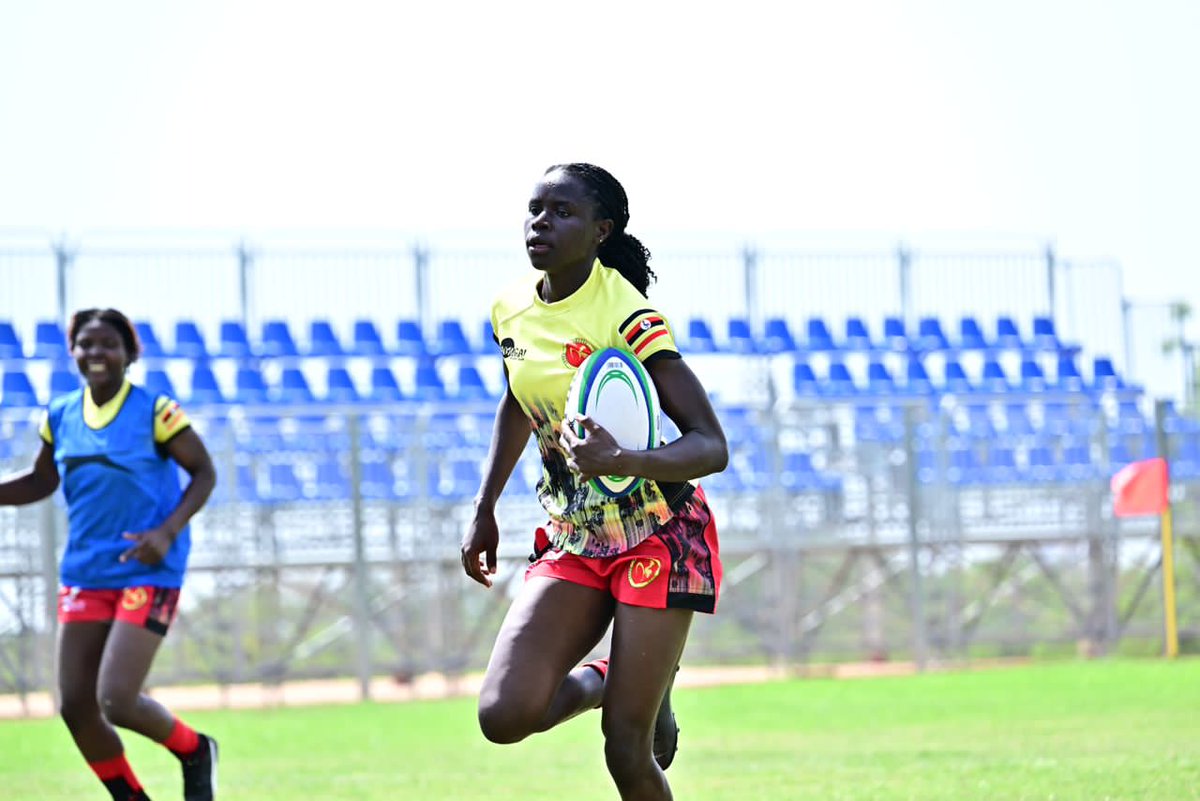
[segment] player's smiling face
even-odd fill
[[[537,269],[552,273],[575,267],[590,267],[599,245],[611,229],[611,220],[595,220],[595,206],[582,182],[559,169],[545,175],[535,187],[529,202],[525,224],[525,238],[527,251],[531,264]]]
[[[77,332],[73,345],[72,355],[89,386],[99,388],[112,385],[124,380],[125,371],[128,365],[129,355],[119,332],[111,325],[99,319],[92,319]]]

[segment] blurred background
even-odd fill
[[[519,239],[528,190],[550,163],[591,160],[614,172],[631,196],[631,231],[650,247],[659,280],[650,292],[718,406],[734,454],[728,471],[703,481],[718,513],[728,578],[719,615],[698,621],[686,658],[693,663],[801,666],[819,661],[912,661],[920,666],[999,656],[1162,652],[1159,521],[1112,517],[1109,479],[1122,465],[1161,454],[1171,460],[1182,649],[1200,648],[1196,308],[1200,300],[1199,108],[1190,99],[1199,65],[1200,8],[1180,3],[882,2],[711,5],[609,3],[591,8],[444,2],[411,9],[384,4],[216,3],[186,8],[59,3],[0,12],[0,469],[24,470],[37,451],[40,408],[79,381],[64,349],[64,322],[75,308],[114,305],[137,321],[145,350],[133,380],[181,399],[219,464],[220,487],[193,526],[195,544],[182,617],[155,668],[155,683],[270,683],[313,677],[355,677],[365,695],[374,676],[456,675],[482,667],[538,522],[536,453],[523,460],[503,500],[502,586],[486,594],[462,577],[457,552],[503,382],[486,323],[493,293],[527,268]],[[50,686],[57,553],[66,536],[61,501],[0,511],[0,693],[24,694]]]

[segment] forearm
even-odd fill
[[[37,473],[33,468],[27,471],[0,482],[0,506],[15,506],[24,505],[40,501],[50,496],[56,488],[57,482],[51,483]]]
[[[621,450],[616,459],[617,469],[613,475],[636,476],[653,480],[677,482],[688,481],[725,470],[728,459],[726,443],[722,435],[693,430],[664,446],[648,450]]]
[[[483,478],[475,500],[476,507],[493,508],[523,453],[531,432],[530,423],[514,398],[506,391],[497,409],[489,452],[483,468]]]
[[[207,500],[215,486],[216,480],[215,469],[210,465],[199,469],[193,474],[178,504],[162,525],[174,538],[203,506]]]

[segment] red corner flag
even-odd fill
[[[1123,468],[1112,477],[1110,485],[1114,500],[1114,514],[1118,517],[1161,514],[1168,506],[1167,490],[1168,486],[1168,473],[1166,460],[1162,458],[1153,458],[1132,463]]]

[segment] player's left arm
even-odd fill
[[[166,453],[191,477],[174,511],[158,526],[147,531],[125,533],[125,538],[133,541],[130,548],[121,555],[121,562],[133,558],[148,564],[156,564],[163,559],[181,530],[206,502],[216,484],[216,471],[203,440],[189,425],[172,436],[165,444]]]
[[[723,471],[728,461],[728,448],[722,427],[702,385],[685,361],[675,353],[663,353],[646,361],[646,368],[655,385],[662,409],[680,430],[681,436],[672,442],[650,450],[626,450],[621,448],[606,431],[585,415],[579,418],[586,432],[586,438],[577,438],[568,426],[563,426],[563,441],[572,459],[567,463],[586,477],[601,475],[637,476],[657,481],[676,482],[686,481]]]

